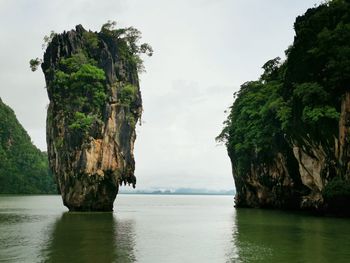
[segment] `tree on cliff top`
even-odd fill
[[[153,50],[151,46],[147,43],[138,44],[141,38],[141,32],[137,29],[133,27],[121,28],[116,28],[117,22],[109,20],[107,23],[103,24],[99,33],[100,34],[104,35],[108,38],[116,40],[119,40],[120,49],[121,53],[129,59],[133,60],[136,65],[139,72],[144,72],[145,70],[141,56],[142,54],[146,54],[148,56],[153,56]],[[89,32],[84,32],[84,36],[89,46],[96,48],[98,47],[98,40],[96,36],[96,32]],[[46,35],[43,40],[44,40],[42,47],[44,50],[49,45],[52,40],[56,35],[55,31],[51,31],[50,35]],[[43,61],[40,58],[30,59],[30,67],[32,71],[36,71]]]
[[[153,56],[153,50],[151,46],[147,43],[138,44],[141,38],[141,32],[137,29],[133,27],[121,28],[116,28],[117,22],[115,21],[110,21],[110,20],[102,26],[100,33],[105,35],[112,39],[119,39],[120,51],[124,57],[125,56],[136,64],[139,72],[144,72],[145,70],[141,56],[142,54],[146,54],[148,56]]]

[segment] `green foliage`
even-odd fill
[[[126,60],[130,62],[136,66],[139,72],[145,71],[142,58],[141,57],[142,54],[146,54],[148,56],[153,56],[153,50],[151,46],[147,43],[139,44],[141,37],[141,32],[134,27],[122,28],[116,28],[117,23],[114,21],[109,21],[103,25],[101,29],[101,33],[109,39],[113,39],[118,42],[118,50],[120,55]]]
[[[290,110],[279,94],[281,87],[281,83],[277,81],[266,83],[259,81],[252,81],[242,85],[235,102],[231,108],[231,110],[222,133],[217,138],[217,140],[225,141],[230,155],[234,161],[239,171],[243,173],[249,169],[250,161],[264,161],[269,159],[274,153],[274,147],[282,135],[281,127],[281,123]]]
[[[243,84],[230,110],[230,114],[224,124],[224,129],[217,139],[225,142],[230,156],[236,169],[243,175],[249,168],[252,163],[271,161],[275,153],[286,150],[291,141],[303,144],[302,138],[310,138],[323,145],[326,151],[335,152],[332,148],[334,138],[338,137],[338,126],[341,95],[347,90],[350,79],[350,1],[333,1],[308,10],[305,15],[297,18],[295,25],[296,36],[293,45],[286,50],[287,59],[282,63],[279,58],[271,59],[263,66],[264,72],[258,81],[253,81]]]
[[[280,121],[281,125],[281,130],[285,132],[287,132],[290,128],[292,124],[291,122],[292,120],[292,109],[289,105],[289,104],[280,99],[279,101],[279,105],[278,109],[276,113],[277,119]]]
[[[293,91],[293,96],[298,99],[305,105],[313,105],[322,104],[327,102],[329,98],[329,94],[320,84],[313,82],[315,83],[310,83],[306,82],[301,84],[296,85]]]
[[[298,17],[295,23],[296,38],[288,56],[288,66],[289,70],[286,81],[286,88],[290,88],[293,83],[318,82],[321,86],[325,87],[336,96],[332,96],[334,101],[338,99],[341,92],[349,82],[350,78],[350,49],[349,45],[350,37],[350,5],[349,1],[333,1],[327,4],[321,5],[317,8],[309,9],[304,16]]]
[[[134,115],[132,113],[128,113],[126,116],[128,124],[132,127],[135,127],[136,125],[136,121]]]
[[[59,66],[61,70],[68,74],[74,73],[78,71],[81,67],[81,66],[89,64],[90,65],[96,66],[96,64],[97,64],[95,60],[88,58],[88,57],[81,49],[80,52],[77,53],[72,55],[71,57],[66,58],[62,58],[59,63]]]
[[[326,106],[321,107],[317,107],[311,108],[313,107],[306,106],[303,111],[302,118],[303,121],[308,124],[313,125],[317,125],[321,119],[333,119],[337,121],[338,121],[339,117],[339,114],[334,107]]]
[[[122,86],[119,92],[119,101],[122,105],[131,107],[130,106],[130,105],[134,100],[136,96],[137,88],[133,85],[129,84],[125,84],[127,85]]]
[[[52,193],[56,193],[56,186],[54,182],[53,177],[49,172],[48,166],[47,155],[35,147],[31,142],[30,138],[18,121],[13,111],[0,100],[0,158],[1,162],[0,167],[0,193],[5,194],[29,194]]]
[[[52,30],[51,31],[49,35],[45,35],[43,39],[44,43],[42,45],[42,49],[45,50],[52,41],[53,39],[57,34]]]
[[[75,112],[74,117],[69,127],[72,130],[77,130],[81,132],[86,132],[88,131],[95,120],[96,118],[95,116],[87,115],[81,112]]]
[[[54,79],[50,88],[55,93],[54,97],[56,104],[64,110],[67,115],[68,127],[72,130],[76,131],[87,132],[95,120],[98,121],[98,117],[102,114],[107,97],[105,83],[106,78],[104,71],[96,66],[96,61],[89,58],[82,51],[67,58],[60,59],[59,67],[54,74]]]
[[[116,21],[113,21],[109,20],[104,24],[102,25],[101,32],[107,33],[111,32],[111,33],[116,30],[115,28],[117,24]]]
[[[125,107],[126,113],[126,119],[128,123],[131,127],[135,127],[136,125],[136,119],[134,115],[135,114],[131,112],[132,104],[134,102],[137,95],[137,87],[129,83],[125,84],[116,85],[119,86],[118,93],[118,101],[120,105]]]
[[[98,48],[98,47],[99,42],[97,34],[93,32],[87,31],[83,33],[83,37],[88,46],[89,49],[94,49]]]
[[[42,60],[38,58],[34,58],[36,59],[32,59],[28,62],[30,63],[30,67],[33,72],[36,71],[41,64],[42,62]]]
[[[262,76],[261,75],[261,79],[266,81],[270,79],[273,79],[278,76],[275,75],[278,74],[278,70],[281,62],[279,61],[281,61],[280,57],[277,57],[277,58],[267,61],[262,67],[264,70],[264,72]]]
[[[55,141],[55,147],[58,149],[62,148],[64,144],[64,139],[61,137],[57,137]]]

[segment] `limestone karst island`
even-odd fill
[[[40,63],[45,76],[48,95],[50,102],[47,112],[47,138],[49,166],[57,181],[58,189],[62,196],[64,205],[73,211],[111,211],[119,186],[124,183],[135,187],[136,179],[134,175],[135,163],[133,153],[135,137],[135,126],[142,113],[142,101],[139,85],[138,70],[142,70],[142,61],[139,55],[146,52],[151,56],[152,50],[148,44],[137,45],[141,33],[135,28],[128,28],[114,29],[114,24],[110,22],[104,25],[99,33],[85,30],[81,25],[77,25],[75,29],[61,34],[52,33],[47,39],[47,45],[43,60],[35,59],[31,60],[31,66],[34,71]]]
[[[308,10],[303,16],[297,17],[294,27],[295,31],[294,43],[285,51],[286,59],[282,62],[280,58],[271,59],[263,65],[264,72],[258,80],[245,82],[235,95],[236,99],[231,108],[223,130],[217,139],[225,141],[232,164],[233,175],[237,191],[235,199],[237,207],[252,207],[311,210],[323,213],[350,214],[350,93],[349,89],[350,77],[350,7],[349,1],[333,1]]]

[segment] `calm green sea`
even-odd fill
[[[350,219],[323,218],[293,213],[248,209],[234,209],[232,196],[191,196],[137,195],[119,195],[116,200],[114,213],[68,213],[59,196],[0,196],[0,262],[153,262],[293,262],[350,262]]]

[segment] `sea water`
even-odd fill
[[[71,213],[64,207],[60,196],[0,196],[0,262],[156,262],[316,262],[350,262],[350,219],[320,217],[298,213],[252,209],[234,209],[233,196],[163,195],[118,195],[114,205],[114,213]]]

